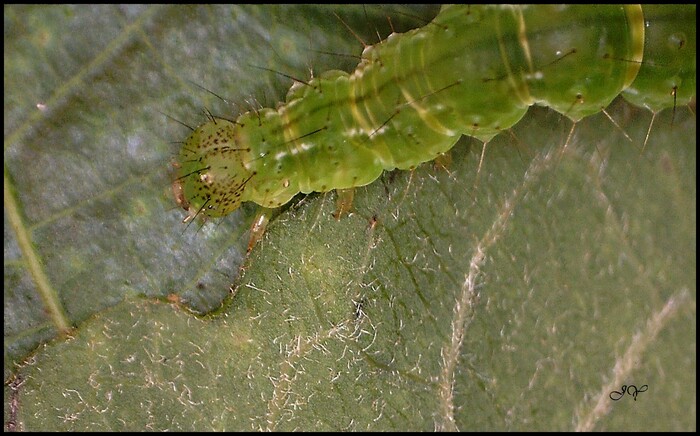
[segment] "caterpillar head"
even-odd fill
[[[189,213],[185,222],[199,215],[213,217],[223,216],[238,208],[242,201],[247,201],[244,196],[246,185],[254,173],[246,167],[245,162],[249,153],[249,149],[236,144],[233,121],[215,119],[196,128],[187,139],[180,153],[178,166],[178,176],[173,183],[173,193],[178,204]]]

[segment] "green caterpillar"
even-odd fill
[[[280,106],[244,113],[234,121],[214,117],[191,132],[179,154],[178,175],[173,187],[177,202],[189,213],[188,219],[197,216],[221,217],[238,208],[243,201],[252,201],[268,208],[283,205],[298,193],[322,192],[366,185],[377,179],[384,170],[411,169],[448,151],[463,134],[486,141],[517,123],[533,104],[547,106],[576,121],[601,111],[620,93],[633,104],[656,111],[689,103],[695,96],[696,61],[695,38],[696,28],[695,5],[597,5],[477,6],[445,5],[430,24],[403,34],[393,34],[377,45],[365,47],[360,64],[352,74],[332,70],[303,84],[295,83]]]

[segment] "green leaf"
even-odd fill
[[[456,146],[447,169],[426,163],[413,172],[391,172],[356,192],[353,216],[334,221],[334,192],[303,197],[272,221],[238,279],[253,207],[219,222],[185,228],[169,194],[168,165],[187,129],[165,119],[158,110],[191,124],[203,119],[201,107],[223,114],[249,109],[245,99],[269,106],[280,100],[290,82],[248,66],[256,65],[304,78],[310,64],[316,72],[355,65],[313,50],[357,54],[358,45],[325,7],[307,7],[5,6],[5,126],[5,375],[6,418],[26,430],[431,430],[437,428],[468,430],[695,430],[696,127],[694,114],[684,107],[657,115],[645,150],[641,151],[652,114],[617,101],[608,112],[631,138],[631,143],[602,113],[578,123],[570,140],[571,122],[547,109],[533,109],[519,125],[488,144],[482,159],[482,144],[466,139]],[[77,328],[35,352],[19,370],[6,366],[60,329],[61,320]],[[353,29],[372,35],[362,8],[336,8]],[[631,383],[649,390],[612,402],[609,393]],[[190,79],[241,106],[233,109],[190,83]],[[374,22],[386,24],[386,10],[368,8]],[[195,317],[185,305],[211,315]]]

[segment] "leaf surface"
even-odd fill
[[[220,221],[185,228],[170,196],[168,165],[187,129],[166,119],[159,111],[193,125],[202,120],[201,107],[223,114],[280,101],[290,82],[251,65],[307,77],[309,65],[317,72],[356,64],[316,52],[357,53],[357,42],[324,7],[6,6],[5,129],[5,379],[17,378],[5,388],[5,420],[28,430],[430,430],[434,429],[543,430],[691,430],[695,428],[696,127],[694,114],[684,107],[658,114],[645,150],[640,152],[652,114],[617,101],[608,112],[632,138],[632,143],[601,113],[576,125],[570,141],[571,122],[548,110],[535,108],[511,131],[488,143],[480,166],[483,145],[467,138],[455,147],[446,168],[428,162],[412,172],[385,173],[377,182],[357,190],[352,216],[334,221],[334,192],[301,197],[273,221],[239,276],[253,207]],[[77,328],[36,351],[20,370],[7,365],[56,334],[62,321]],[[338,12],[352,27],[370,35],[364,9],[344,7]],[[612,402],[609,393],[627,385],[648,385],[648,391]],[[368,8],[369,16],[386,25],[385,10]],[[190,80],[224,96],[234,107],[191,84]],[[28,259],[34,255],[46,280],[43,285]],[[196,317],[185,306],[210,315]]]

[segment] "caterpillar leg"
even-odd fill
[[[336,190],[338,196],[336,202],[336,211],[332,214],[336,220],[340,220],[343,215],[350,212],[352,208],[352,204],[354,197],[354,188],[350,188],[348,189],[340,189]]]
[[[261,240],[268,224],[272,216],[276,215],[276,209],[272,209],[261,207],[259,211],[256,215],[251,226],[250,233],[250,237],[247,249],[247,254],[249,254],[257,243]]]
[[[434,167],[438,169],[442,169],[448,172],[452,164],[452,155],[450,151],[442,153],[437,157],[435,158],[434,163]]]

